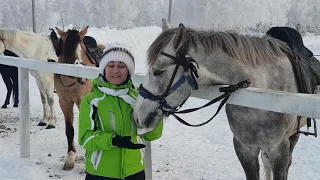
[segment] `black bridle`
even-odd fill
[[[180,122],[188,126],[197,127],[204,125],[208,123],[217,115],[229,98],[232,92],[236,91],[237,89],[249,87],[251,81],[247,80],[242,81],[235,85],[231,85],[227,87],[223,87],[219,88],[219,92],[224,92],[224,94],[212,100],[206,104],[202,106],[197,108],[193,108],[180,111],[179,110],[189,97],[185,100],[180,103],[177,107],[171,107],[165,99],[172,93],[182,85],[186,80],[191,87],[193,91],[198,89],[198,84],[196,80],[199,77],[197,72],[198,66],[197,62],[188,55],[184,53],[177,53],[176,57],[163,52],[161,54],[173,60],[176,65],[172,76],[167,87],[166,91],[161,95],[155,95],[143,87],[141,83],[139,90],[139,95],[146,99],[160,103],[157,109],[161,110],[162,114],[166,116],[172,115]],[[208,120],[202,123],[195,125],[190,124],[175,114],[184,114],[196,111],[205,107],[206,107],[211,105],[221,100],[222,100],[215,114]],[[180,66],[184,67],[184,73],[177,82],[173,84],[175,77]],[[196,63],[197,67],[194,65]]]
[[[66,88],[71,87],[75,85],[76,85],[77,81],[79,78],[77,77],[65,75],[55,73],[55,77],[59,79],[61,85]],[[65,77],[69,78],[70,79],[75,79],[75,81],[68,85],[64,85],[61,78],[62,76]],[[74,65],[79,66],[86,66],[82,63],[80,63],[80,62],[77,58],[74,63]]]
[[[198,79],[197,69],[193,63],[197,64],[195,60],[188,56],[179,56],[175,57],[163,52],[161,54],[174,60],[176,66],[173,73],[166,90],[162,95],[155,95],[143,87],[141,83],[139,90],[139,94],[143,97],[150,100],[158,102],[160,105],[160,109],[164,112],[169,112],[162,108],[164,108],[169,109],[174,111],[175,110],[176,110],[183,105],[185,101],[182,102],[178,107],[174,107],[174,108],[167,104],[165,98],[175,91],[177,89],[186,81],[187,81],[190,86],[191,86],[193,90],[197,90],[198,89],[198,85],[196,79],[197,77]],[[184,75],[182,75],[178,81],[173,85],[173,82],[180,66],[184,66]]]

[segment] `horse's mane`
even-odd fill
[[[60,37],[57,43],[56,50],[56,54],[58,58],[62,53],[63,49],[63,41]]]
[[[260,64],[264,62],[272,62],[278,60],[278,57],[282,56],[286,56],[287,54],[291,54],[291,50],[287,44],[271,37],[267,36],[260,37],[256,37],[244,35],[240,35],[234,32],[225,32],[203,31],[197,31],[192,29],[186,28],[186,34],[180,41],[181,44],[188,47],[192,46],[196,48],[200,43],[204,48],[206,53],[208,53],[217,48],[221,49],[224,52],[228,55],[233,58],[241,61],[247,64],[256,65]],[[162,32],[151,45],[148,50],[148,63],[153,64],[159,54],[170,41],[176,33],[177,28],[173,28]]]
[[[15,37],[17,32],[18,32],[17,30],[5,29],[0,29],[0,38],[5,39],[8,43],[12,43]]]
[[[67,37],[65,41],[63,43],[62,52],[64,56],[69,57],[74,56],[76,49],[80,41],[79,31],[75,30],[68,30],[67,33]],[[59,43],[61,43],[60,41]]]
[[[55,30],[51,28],[48,30],[51,30],[51,32],[49,36],[53,44],[55,51],[57,51],[58,41],[59,39],[55,31],[53,31]]]

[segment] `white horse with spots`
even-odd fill
[[[57,58],[53,44],[49,36],[36,34],[32,32],[14,30],[4,29],[0,29],[0,55],[6,50],[12,51],[16,54],[25,58],[36,59],[43,61],[50,59],[57,61]],[[44,111],[43,118],[38,125],[41,126],[47,126],[47,129],[54,128],[56,123],[56,114],[54,108],[54,98],[53,91],[54,93],[53,73],[49,73],[32,70],[29,70],[30,74],[35,77],[38,88],[39,88]]]

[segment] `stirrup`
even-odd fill
[[[309,132],[309,128],[310,128],[312,124],[311,122],[311,118],[307,118],[307,131],[300,131],[300,122],[301,118],[298,118],[298,121],[297,132],[303,134],[307,136],[309,135],[313,135],[313,136],[317,137],[317,130],[316,121],[313,117],[312,119],[314,128],[313,134],[312,132]]]

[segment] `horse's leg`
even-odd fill
[[[40,72],[37,72],[37,74],[35,74],[37,84],[39,89],[44,111],[43,120],[40,122],[39,122],[38,126],[44,126],[48,125],[47,128],[48,129],[55,128],[56,118],[55,110],[53,106],[54,106],[54,100],[53,91],[54,87],[53,78],[53,74]]]
[[[14,99],[14,103],[13,107],[18,107],[19,101],[19,96],[18,81],[18,70],[15,66],[12,70],[12,74],[11,77],[13,84],[13,91]]]
[[[270,160],[266,152],[262,151],[261,152],[261,158],[264,165],[265,179],[266,180],[273,180],[272,168]]]
[[[8,72],[4,73],[2,73],[2,77],[7,89],[7,92],[5,101],[2,107],[3,108],[7,108],[7,105],[11,104],[10,103],[10,98],[12,91],[12,83],[9,75],[7,74]]]
[[[65,119],[66,133],[68,145],[68,157],[67,157],[64,165],[63,170],[70,170],[74,168],[75,161],[76,157],[76,150],[74,144],[74,137],[73,118],[74,118],[73,109],[74,103],[72,102],[68,102],[64,100],[59,98],[59,102],[61,109],[63,112]]]
[[[80,110],[80,106],[83,98],[84,96],[83,94],[83,97],[78,97],[75,102],[76,106],[77,106],[78,110]]]
[[[287,180],[287,173],[290,161],[291,156],[290,153],[290,145],[289,138],[287,139],[285,139],[269,152],[267,152],[269,158],[272,163],[273,169],[273,176],[274,180]]]
[[[260,150],[258,147],[249,147],[244,144],[239,140],[235,137],[233,139],[234,146],[236,153],[237,156],[240,161],[243,168],[245,172],[247,180],[259,180],[259,164],[258,157]]]
[[[299,133],[297,133],[293,134],[293,135],[289,137],[290,146],[289,153],[290,157],[289,158],[289,162],[287,170],[287,174],[289,171],[289,169],[291,165],[292,161],[292,156],[293,150],[298,141],[299,137]]]
[[[46,98],[48,100],[48,104],[50,113],[48,125],[46,129],[56,128],[55,127],[57,121],[56,114],[54,106],[54,87],[53,74],[46,73],[43,78],[45,79],[44,84],[44,86]]]
[[[44,85],[40,78],[36,78],[36,82],[40,93],[41,100],[43,107],[43,117],[42,122],[41,120],[38,124],[38,126],[47,126],[48,122],[49,122],[49,118],[50,114],[48,102],[45,90]]]

